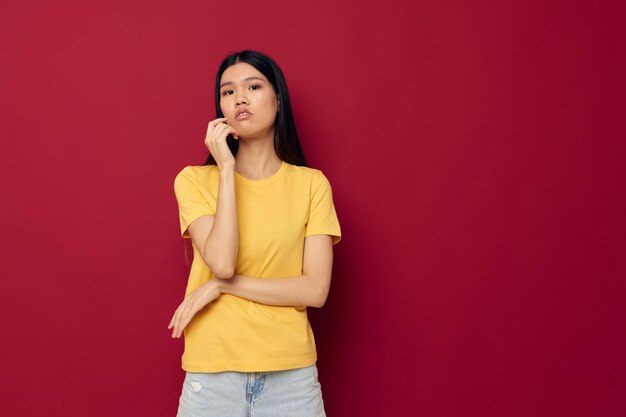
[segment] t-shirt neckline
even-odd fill
[[[241,181],[253,185],[258,185],[267,184],[276,181],[281,175],[285,169],[287,165],[286,161],[281,161],[281,165],[275,173],[269,177],[262,179],[256,180],[250,179],[242,175],[235,171],[235,177]]]

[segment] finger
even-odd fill
[[[220,128],[225,124],[222,122],[219,123],[214,125],[212,125],[210,124],[207,130],[207,131],[206,139],[211,139],[215,137],[217,132],[219,132]]]
[[[225,137],[224,132],[228,130],[229,126],[228,125],[224,123],[220,123],[220,124],[215,126],[213,131],[211,137],[212,140],[216,141],[223,137],[224,135]]]
[[[182,316],[181,321],[177,330],[176,337],[179,338],[183,335],[184,330],[186,326],[190,320],[186,317]]]
[[[233,138],[238,139],[239,139],[238,133],[234,127],[230,126],[228,127],[230,127],[230,131],[233,137]]]
[[[180,310],[177,310],[173,319],[172,328],[172,333],[171,337],[173,338],[176,337],[177,330],[179,319],[180,321]]]
[[[193,318],[200,308],[200,304],[197,299],[197,297],[190,297],[184,310],[182,311],[179,332],[179,336],[181,335],[184,329]]]
[[[174,324],[175,324],[176,314],[178,312],[178,308],[177,308],[174,313],[168,325],[168,329],[173,328]]]
[[[209,137],[212,131],[214,130],[215,126],[219,125],[219,124],[224,122],[228,119],[224,117],[222,118],[218,118],[213,120],[208,123],[207,130],[205,137]]]
[[[211,127],[223,122],[224,121],[228,119],[225,117],[221,117],[223,118],[217,118],[213,120],[211,120],[208,124],[209,127]]]
[[[213,155],[215,154],[215,151],[213,143],[210,139],[210,138],[207,137],[205,140],[205,145],[206,145],[208,149],[210,154]]]
[[[193,303],[187,303],[187,305],[185,309],[181,312],[181,315],[178,327],[177,337],[180,337],[182,334],[184,329],[191,320],[195,314]]]
[[[234,137],[238,139],[238,134],[235,128],[232,126],[225,124],[223,124],[215,128],[223,128],[218,131],[216,129],[215,133],[218,138],[222,138],[227,139],[226,138],[229,133],[233,135],[233,137]]]
[[[223,150],[222,146],[227,145],[227,140],[228,134],[232,132],[236,135],[236,131],[231,127],[226,125],[222,125],[217,127],[210,139],[213,145],[214,151],[218,152],[218,148]]]
[[[188,319],[191,306],[192,302],[192,298],[188,296],[183,304],[181,304],[181,308],[179,313],[177,322],[176,327],[176,334],[175,332],[176,337],[180,337],[182,331],[185,326],[183,325]]]
[[[175,336],[176,329],[176,325],[175,322],[176,318],[175,317],[171,320],[173,321],[171,327],[171,332],[172,330],[171,337],[174,338]]]
[[[220,135],[222,130],[224,129],[223,124],[221,125],[215,126],[211,132],[210,133],[205,139],[205,143],[209,148],[210,150],[215,151],[215,146],[218,139]]]
[[[229,132],[229,133],[233,135],[233,137],[237,138],[238,140],[238,134],[234,126],[230,125],[226,122],[224,122],[224,124]]]
[[[181,324],[181,327],[179,331],[179,337],[183,334],[184,330],[191,320],[191,317],[187,317]]]
[[[213,130],[210,135],[206,138],[205,143],[209,149],[210,153],[214,156],[216,155],[217,151],[218,142],[218,138],[220,135],[220,131],[223,129],[220,124],[213,129]]]
[[[177,313],[176,320],[174,326],[173,337],[178,337],[179,333],[180,326],[184,315],[185,302],[183,302],[179,308],[179,312],[178,310]]]
[[[183,312],[180,324],[179,333],[179,337],[182,335],[183,331],[193,318],[197,312],[198,310],[197,306],[195,302],[191,303],[189,303],[187,310]]]
[[[180,325],[181,317],[181,316],[183,312],[185,301],[183,301],[176,311],[175,316],[173,327],[173,330],[172,337],[177,337],[178,329]]]

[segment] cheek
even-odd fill
[[[274,113],[276,112],[277,108],[277,99],[274,97],[267,97],[265,101],[265,105],[268,110],[269,108],[271,112]]]
[[[232,109],[231,101],[228,96],[222,96],[220,99],[220,110],[221,108],[223,114],[227,114],[228,111]]]
[[[229,114],[229,107],[224,105],[225,104],[221,104],[220,107],[221,110],[223,115],[226,116],[230,115]]]

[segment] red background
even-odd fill
[[[174,175],[184,166],[204,163],[206,123],[214,117],[212,85],[218,64],[228,53],[250,47],[274,56],[286,74],[303,146],[312,166],[322,169],[331,181],[344,238],[337,247],[332,292],[324,309],[310,311],[318,343],[320,375],[328,416],[626,416],[626,312],[625,81],[624,7],[622,2],[516,1],[341,2],[242,2],[109,1],[4,2],[0,7],[2,44],[0,157],[2,273],[1,416],[174,416],[184,374],[180,368],[182,340],[173,341],[166,327],[183,294],[187,272],[173,188]]]

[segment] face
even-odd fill
[[[247,63],[238,63],[229,67],[223,72],[220,82],[220,106],[224,116],[228,119],[227,123],[236,129],[240,138],[264,137],[269,136],[273,139],[275,118],[278,108],[278,101],[277,96],[271,84],[263,74]]]

